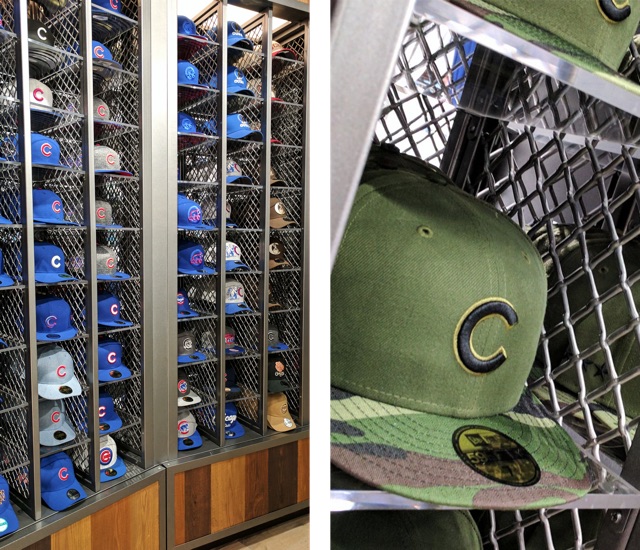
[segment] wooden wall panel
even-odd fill
[[[51,550],[67,550],[73,548],[91,549],[92,543],[91,531],[92,527],[92,521],[91,516],[89,516],[51,535]]]
[[[246,474],[245,497],[245,520],[247,520],[264,515],[268,512],[268,494],[269,490],[268,481],[268,450],[257,452],[246,456]]]
[[[309,439],[298,440],[298,475],[297,502],[305,501],[309,499],[310,491],[310,472],[309,443]]]
[[[246,455],[226,461],[216,463],[211,466],[211,505],[210,532],[214,533],[245,521]]]
[[[211,469],[209,465],[201,468],[185,471],[185,513],[184,517],[185,527],[185,533],[187,540],[193,540],[204,536],[210,533],[211,501],[210,489],[211,485]]]
[[[298,475],[298,441],[275,447],[269,449],[268,464],[268,491],[269,513],[295,504],[297,501]]]
[[[50,537],[46,537],[46,538],[24,548],[24,550],[51,550],[51,541]]]
[[[185,488],[184,484],[185,476],[185,472],[180,472],[174,475],[174,514],[175,518],[182,518],[181,521],[174,521],[175,543],[177,545],[186,542],[185,523],[182,519],[185,517]]]

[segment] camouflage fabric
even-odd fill
[[[332,388],[331,401],[331,459],[334,465],[366,483],[380,489],[414,499],[445,505],[484,509],[532,509],[559,505],[576,499],[586,494],[592,486],[592,473],[569,436],[526,391],[513,411],[491,417],[472,419],[445,417],[389,405]],[[475,471],[461,460],[452,443],[452,437],[458,428],[471,424],[480,425],[507,435],[525,448],[540,470],[539,481],[526,486],[511,485],[494,481]],[[517,469],[522,461],[512,454],[507,466]]]

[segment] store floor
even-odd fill
[[[308,550],[310,545],[309,538],[309,514],[305,513],[285,520],[276,524],[270,524],[267,528],[252,530],[231,541],[224,541],[208,547],[213,550]]]

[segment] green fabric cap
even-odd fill
[[[618,69],[640,22],[640,3],[636,0],[621,1],[617,0],[537,0],[533,1],[519,0],[452,0],[463,7],[474,6],[484,10],[483,16],[527,38],[553,49],[568,51],[575,49],[598,60],[611,69]],[[533,30],[518,24],[518,20],[529,23]],[[559,40],[550,39],[549,34],[556,36]]]

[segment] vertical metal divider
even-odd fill
[[[171,391],[177,382],[176,358],[177,354],[176,294],[177,252],[176,220],[177,204],[177,91],[176,0],[166,0],[166,10],[152,10],[154,0],[140,0],[141,10],[142,65],[141,70],[142,116],[142,152],[141,161],[145,175],[142,181],[143,277],[143,366],[144,456],[145,468],[177,457],[176,433],[177,409],[167,405],[175,402],[175,392]]]
[[[33,198],[32,157],[30,143],[31,128],[29,90],[27,0],[14,0],[14,13],[15,21],[14,30],[18,36],[16,51],[17,95],[20,101],[20,107],[18,111],[18,136],[19,158],[21,162],[21,214],[22,230],[21,241],[22,275],[26,290],[23,304],[24,318],[24,334],[26,347],[25,368],[25,383],[29,404],[27,409],[31,427],[28,431],[28,455],[31,462],[28,475],[29,493],[28,506],[31,517],[37,521],[42,515],[40,477],[38,395],[37,370],[37,344],[35,332],[35,281],[33,276],[34,254]]]
[[[309,371],[310,367],[309,362],[310,358],[309,347],[309,305],[310,283],[310,243],[309,226],[310,208],[309,201],[310,193],[307,187],[309,183],[309,152],[310,136],[308,120],[309,113],[308,106],[310,90],[308,84],[309,48],[309,25],[307,21],[304,25],[304,48],[303,91],[303,101],[302,118],[304,126],[302,134],[303,153],[302,158],[302,171],[303,175],[302,188],[303,210],[302,214],[303,238],[303,256],[302,261],[303,279],[301,303],[303,308],[302,315],[301,340],[302,346],[301,354],[302,362],[302,380],[300,414],[300,424],[309,425]]]
[[[92,490],[98,491],[100,486],[100,466],[98,458],[100,447],[100,438],[98,424],[98,390],[97,335],[98,331],[97,314],[97,281],[94,269],[96,262],[96,241],[95,194],[93,104],[92,20],[91,3],[83,2],[81,7],[80,20],[81,51],[84,61],[81,81],[83,94],[84,126],[83,130],[84,138],[82,146],[83,169],[85,173],[83,194],[84,198],[84,221],[86,225],[85,258],[85,275],[88,285],[85,305],[86,309],[85,321],[88,334],[86,367],[89,390],[87,398],[87,422],[89,441],[89,483]]]
[[[218,7],[218,28],[223,31],[217,33],[218,45],[217,81],[219,87],[217,112],[219,119],[218,132],[219,138],[218,142],[217,173],[220,181],[216,201],[216,225],[218,229],[216,248],[216,263],[218,274],[216,278],[216,299],[215,310],[218,320],[216,339],[216,348],[218,352],[218,371],[216,379],[216,394],[215,443],[221,447],[225,446],[225,371],[226,367],[225,348],[225,332],[226,316],[225,312],[226,282],[226,213],[227,191],[226,181],[227,145],[227,77],[228,55],[227,16],[228,0],[222,0]]]
[[[261,93],[264,104],[262,111],[261,126],[265,142],[262,153],[260,176],[262,191],[260,199],[261,219],[262,230],[260,238],[259,263],[262,274],[262,283],[260,287],[259,303],[261,313],[259,321],[259,336],[258,340],[261,358],[261,363],[259,373],[259,385],[261,397],[261,405],[258,409],[259,413],[258,423],[261,435],[266,435],[268,429],[266,419],[268,395],[268,377],[267,372],[269,360],[268,353],[268,291],[269,276],[268,253],[270,233],[270,209],[271,127],[272,50],[273,28],[273,11],[271,7],[266,12],[263,19],[262,48],[263,63]]]

